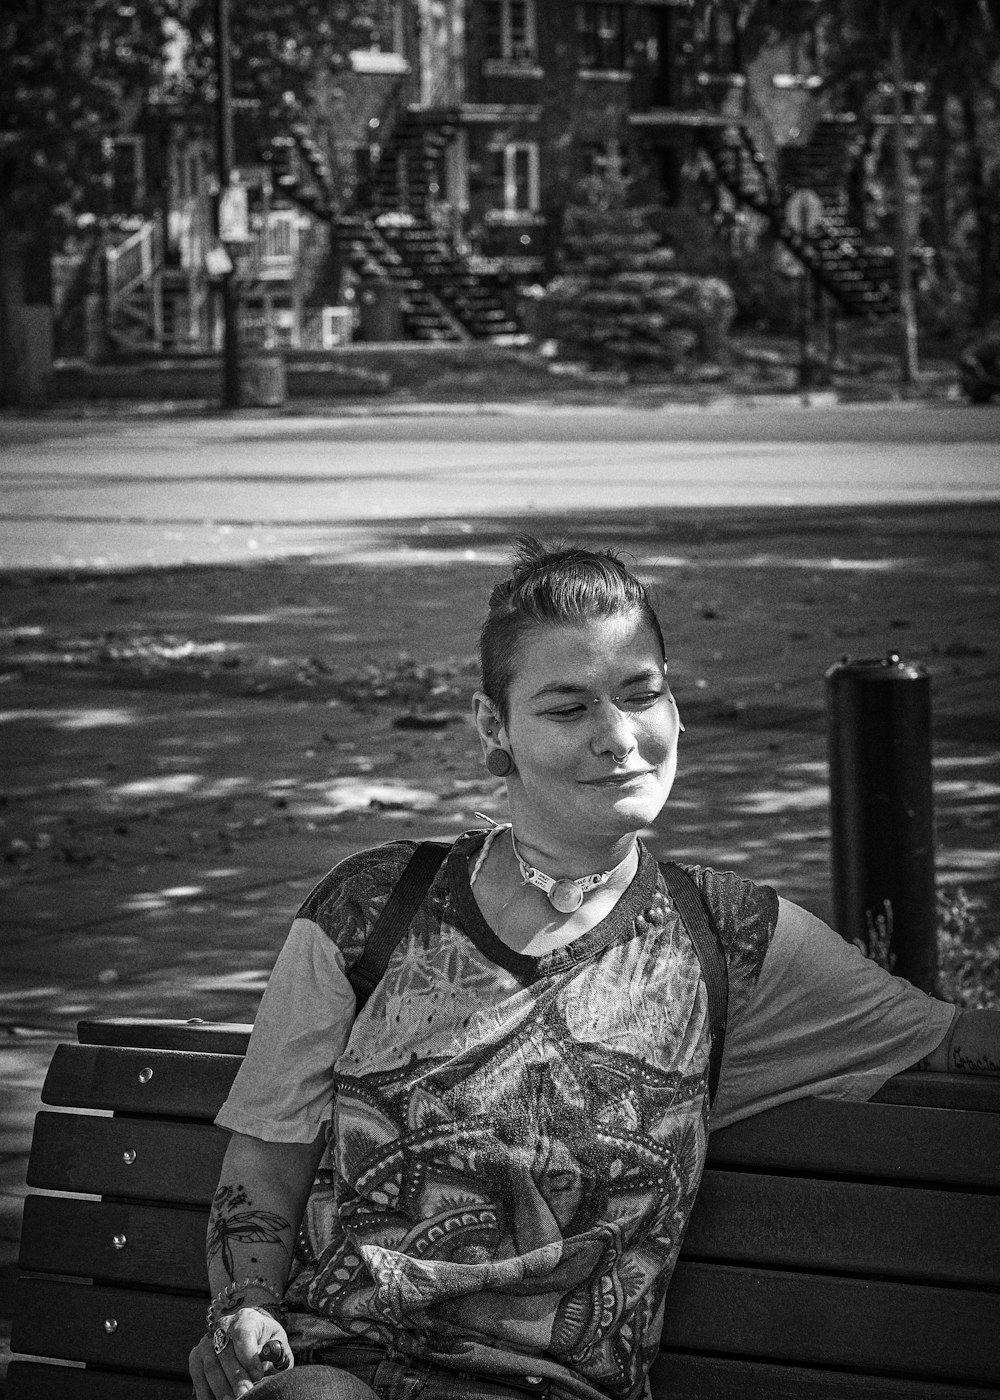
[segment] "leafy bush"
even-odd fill
[[[564,354],[584,359],[593,366],[635,372],[641,376],[675,370],[694,355],[709,361],[723,361],[727,352],[727,333],[735,312],[732,294],[722,277],[676,272],[674,252],[662,245],[654,206],[630,204],[630,183],[623,175],[612,172],[581,182],[576,201],[567,207],[563,240],[561,274],[547,287],[553,332]]]
[[[728,283],[735,297],[737,328],[786,333],[794,332],[796,325],[797,290],[795,281],[777,267],[775,248],[769,236],[747,238],[739,249],[730,248],[709,216],[695,208],[682,206],[658,209],[651,222],[666,246],[673,251],[678,272],[717,277]]]
[[[1000,937],[991,937],[983,930],[976,912],[976,906],[961,886],[938,890],[937,898],[940,971],[940,992],[945,999],[965,1008],[978,1008],[1000,1005]]]

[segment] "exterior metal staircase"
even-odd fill
[[[190,270],[165,263],[161,224],[156,220],[147,220],[121,242],[105,249],[106,336],[116,352],[126,357],[182,353],[203,353],[210,348],[209,289],[203,277],[192,275]]]
[[[120,242],[107,248],[105,254],[106,301],[107,315],[106,329],[108,338],[119,351],[131,354],[162,350],[164,339],[163,310],[163,255],[161,230],[157,222],[147,220]]]
[[[843,176],[855,131],[852,119],[834,117],[819,121],[810,141],[804,147],[788,148],[781,155],[780,174],[772,168],[745,127],[707,128],[700,137],[708,160],[706,171],[709,180],[725,189],[737,201],[767,218],[775,234],[847,314],[868,316],[890,314],[898,309],[898,286],[893,251],[868,245],[861,230],[850,222]],[[812,188],[822,201],[823,215],[814,231],[806,235],[789,225],[785,211],[787,198],[798,188]]]
[[[400,288],[403,325],[410,338],[427,341],[457,341],[470,339],[470,333],[464,324],[453,316],[441,299],[405,264],[400,254],[371,219],[360,213],[342,215],[338,221],[338,231],[344,251],[351,265],[362,279],[388,280]]]
[[[357,189],[351,208],[338,219],[338,229],[351,264],[362,277],[384,276],[400,283],[404,291],[402,310],[406,334],[421,340],[491,339],[516,334],[520,328],[508,311],[502,280],[494,276],[473,272],[455,243],[451,230],[440,222],[441,205],[436,197],[442,181],[442,158],[455,130],[454,112],[445,108],[430,109],[398,103],[389,121],[383,121],[384,138],[380,156]]]

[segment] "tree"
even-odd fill
[[[163,69],[165,33],[171,0],[143,0],[143,4],[124,4],[117,0],[6,0],[0,20],[6,74],[0,88],[0,402],[16,402],[25,396],[25,303],[46,301],[47,248],[86,211],[101,210],[106,202],[110,170],[110,140],[126,127]]]
[[[971,218],[977,252],[975,279],[979,314],[985,319],[998,309],[997,267],[1000,251],[998,244],[997,163],[995,135],[1000,106],[997,68],[1000,63],[1000,0],[823,0],[823,23],[836,42],[827,84],[863,110],[882,81],[895,88],[894,77],[925,84],[929,94],[928,106],[947,132],[953,127],[959,140],[936,142],[936,180],[942,185],[938,218],[929,226],[937,238],[938,263],[946,267],[952,257],[952,228],[966,212]]]
[[[576,201],[567,207],[564,221],[562,273],[548,288],[554,312],[554,328],[565,352],[579,355],[595,366],[641,371],[643,367],[671,371],[696,347],[706,359],[719,359],[724,355],[726,332],[733,318],[736,303],[728,286],[718,278],[675,273],[672,267],[674,255],[651,226],[652,208],[629,203],[630,185],[618,170],[613,168],[582,181]]]
[[[928,231],[933,238],[938,264],[946,273],[956,262],[955,231],[968,223],[972,228],[974,303],[980,319],[987,320],[1000,309],[1000,68],[1000,0],[697,0],[695,8],[705,34],[711,32],[713,17],[724,15],[737,34],[735,49],[746,57],[763,43],[808,34],[815,37],[825,96],[843,108],[864,114],[886,99],[883,85],[892,83],[894,33],[899,39],[898,60],[906,80],[925,84],[928,110],[937,118]]]
[[[108,212],[111,142],[128,131],[152,95],[202,110],[210,122],[217,81],[213,0],[6,0],[0,18],[5,71],[0,90],[0,403],[23,399],[25,301],[46,302],[47,247],[84,223],[97,232]],[[389,0],[240,0],[232,6],[231,43],[235,93],[244,110],[251,108],[261,139],[283,131],[310,110],[317,87],[348,65],[350,49],[387,41],[391,29]],[[38,278],[26,277],[26,253],[40,250]]]
[[[240,0],[230,8],[230,35],[235,97],[256,105],[262,121],[280,131],[287,123],[289,106],[308,103],[318,79],[347,67],[350,50],[388,41],[392,33],[391,7],[386,0]],[[179,0],[181,22],[185,33],[183,68],[173,90],[196,101],[211,100],[216,84],[216,68],[213,0]]]
[[[337,169],[336,130],[345,95],[340,85],[341,76],[350,69],[350,51],[375,47],[392,48],[393,12],[392,0],[234,0],[229,9],[230,45],[234,96],[241,111],[240,122],[251,122],[262,150],[272,138],[296,134],[303,146],[315,150],[326,169]],[[217,72],[215,48],[214,0],[180,0],[184,36],[182,65],[170,91],[175,98],[193,107],[214,102]]]

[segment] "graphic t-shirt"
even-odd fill
[[[478,831],[458,840],[379,984],[357,1019],[346,976],[414,847],[402,842],[358,854],[331,871],[302,906],[265,993],[247,1057],[218,1122],[266,1140],[309,1142],[329,1119],[329,1142],[306,1212],[287,1299],[296,1351],[347,1339],[391,1346],[454,1368],[509,1375],[545,1375],[582,1400],[630,1400],[640,1394],[659,1343],[664,1298],[702,1172],[707,1140],[708,1007],[697,956],[652,857],[643,847],[633,883],[604,920],[567,947],[536,958],[512,952],[487,926],[469,885],[469,869],[485,835]],[[729,1033],[718,1108],[729,1122],[769,1104],[815,1091],[862,1097],[941,1042],[953,1011],[876,968],[819,923],[822,958],[803,957],[801,929],[774,960],[779,924],[803,925],[769,887],[691,866],[726,951],[730,983]],[[797,1048],[798,1066],[775,1065],[766,1045],[784,1037]],[[769,1006],[754,1014],[756,988],[771,981]],[[781,973],[794,967],[798,992]]]

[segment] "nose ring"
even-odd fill
[[[620,763],[624,762],[627,757],[627,750],[625,754],[619,755],[612,751],[612,756],[616,763]]]

